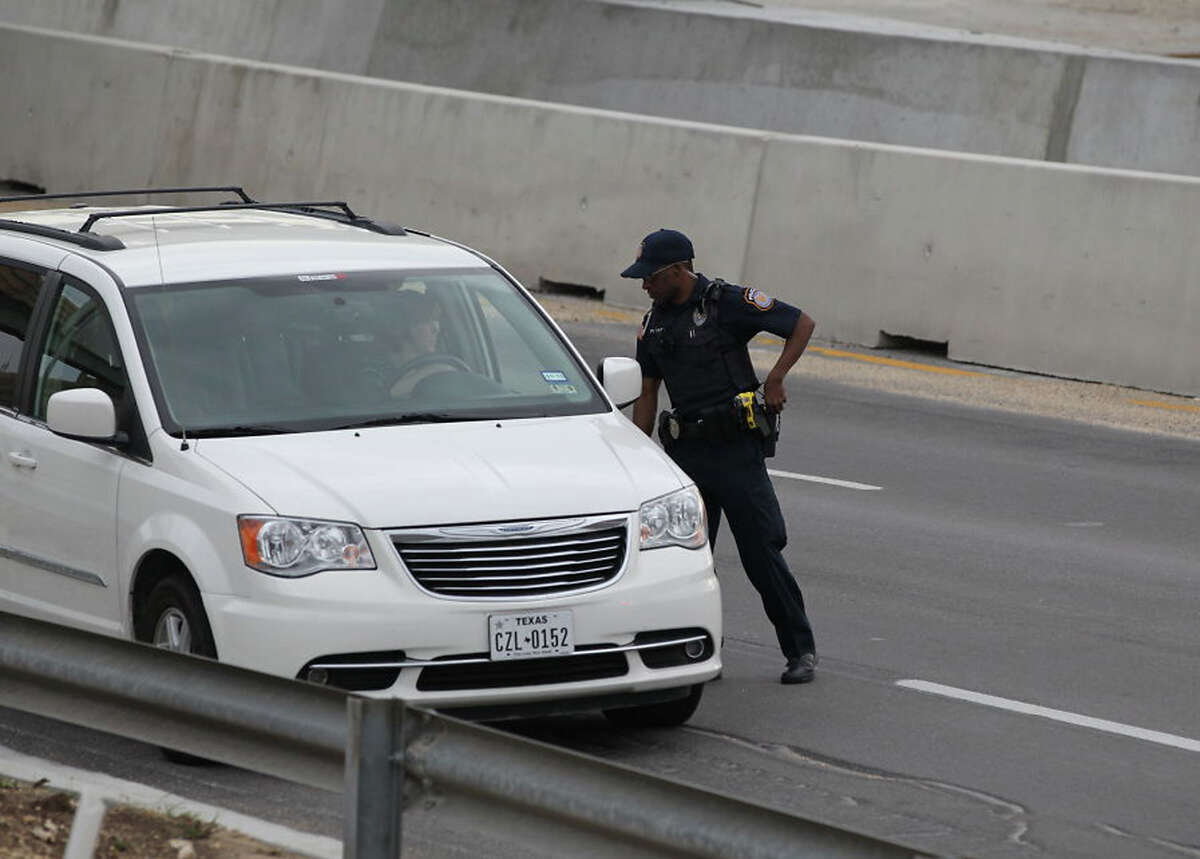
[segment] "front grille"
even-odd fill
[[[624,652],[589,654],[585,652],[576,655],[516,660],[507,660],[461,665],[433,666],[423,668],[416,683],[419,691],[450,691],[454,690],[500,688],[576,682],[622,676],[628,672],[628,662]]]
[[[521,598],[558,594],[597,586],[615,578],[623,565],[626,549],[626,531],[623,526],[604,530],[481,541],[438,541],[404,543],[404,535],[396,535],[394,542],[406,566],[422,587],[436,594],[460,597]]]

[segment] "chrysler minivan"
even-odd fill
[[[678,725],[694,713],[704,683],[720,673],[721,607],[700,496],[686,476],[618,410],[640,392],[640,371],[629,358],[605,358],[598,379],[534,298],[494,261],[455,242],[361,217],[343,203],[260,203],[231,187],[235,200],[215,205],[123,205],[118,198],[147,191],[72,195],[93,204],[0,213],[0,609],[333,687],[491,718],[538,712],[599,710],[622,725]]]

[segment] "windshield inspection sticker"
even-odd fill
[[[563,383],[567,382],[567,377],[565,373],[558,371],[542,371],[541,374],[544,380],[548,383]]]
[[[569,384],[551,384],[550,387],[551,392],[558,394],[574,394],[578,392],[576,386]]]
[[[298,280],[302,282],[324,281],[345,279],[348,275],[341,273],[332,273],[328,274],[297,275]]]

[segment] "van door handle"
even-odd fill
[[[8,457],[11,464],[16,467],[21,468],[36,469],[38,463],[37,459],[30,455],[18,452],[9,452]]]

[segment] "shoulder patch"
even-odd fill
[[[743,293],[744,300],[761,311],[767,311],[773,308],[775,304],[775,299],[759,290],[755,288],[746,288]]]

